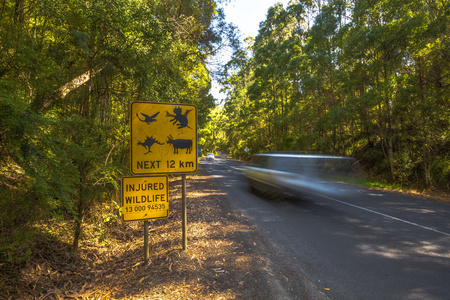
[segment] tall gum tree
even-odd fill
[[[227,114],[233,125],[228,129],[229,139],[240,144],[250,145],[250,152],[269,150],[287,150],[316,151],[357,156],[372,177],[420,188],[447,187],[450,178],[449,125],[449,31],[450,6],[442,1],[404,0],[350,1],[335,0],[331,1],[305,1],[284,9],[279,5],[270,9],[252,48],[252,54],[240,62],[240,69],[232,73],[227,81],[228,97],[225,105]],[[307,20],[308,27],[288,22],[293,17]]]
[[[34,1],[18,0],[2,0],[0,5],[0,142],[2,188],[4,182],[10,182],[7,186],[22,185],[20,191],[14,190],[0,201],[2,224],[10,229],[32,218],[50,218],[57,214],[63,215],[69,213],[75,220],[73,251],[77,250],[82,232],[83,217],[93,204],[105,201],[105,195],[113,195],[118,188],[117,179],[128,173],[129,103],[135,100],[161,102],[185,102],[197,104],[199,108],[199,119],[204,120],[215,104],[209,92],[211,76],[206,68],[206,61],[224,37],[219,28],[214,27],[213,20],[223,18],[217,11],[217,2],[208,0],[192,1],[173,1],[107,0],[103,1],[49,0]],[[19,211],[11,208],[24,206],[32,208]],[[112,196],[108,201],[119,201]]]

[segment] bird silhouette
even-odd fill
[[[160,113],[158,112],[151,116],[145,114],[141,112],[141,115],[145,118],[143,119],[139,118],[139,116],[137,112],[136,115],[139,120],[148,124],[152,122],[158,121],[154,118],[156,118],[156,116]]]

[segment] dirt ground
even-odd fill
[[[216,188],[210,178],[200,170],[187,178],[188,247],[182,251],[181,198],[181,177],[170,178],[170,218],[160,220],[151,220],[149,242],[150,258],[148,263],[144,263],[143,222],[123,223],[117,218],[112,221],[99,220],[98,213],[86,221],[79,253],[73,256],[70,251],[72,222],[60,220],[37,226],[43,234],[36,239],[31,259],[28,263],[17,266],[10,266],[4,263],[0,264],[0,299],[7,299],[286,299],[327,299],[325,291],[319,291],[276,252],[250,222],[230,205],[225,195]]]

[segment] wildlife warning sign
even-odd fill
[[[136,175],[177,173],[182,174],[195,172],[197,169],[197,110],[196,105],[171,103],[133,102],[130,109],[131,129],[131,173]]]
[[[169,210],[168,179],[167,175],[159,175],[157,176],[145,176],[123,177],[122,180],[121,192],[122,196],[122,218],[124,222],[166,218],[169,216]]]

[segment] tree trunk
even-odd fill
[[[72,252],[75,253],[78,251],[79,241],[81,234],[82,230],[82,226],[84,215],[84,198],[83,193],[81,187],[80,189],[79,196],[79,200],[77,212],[77,215],[75,219],[75,229],[73,243],[72,248]]]
[[[14,10],[14,24],[20,23],[24,23],[24,1],[26,0],[16,0]]]

